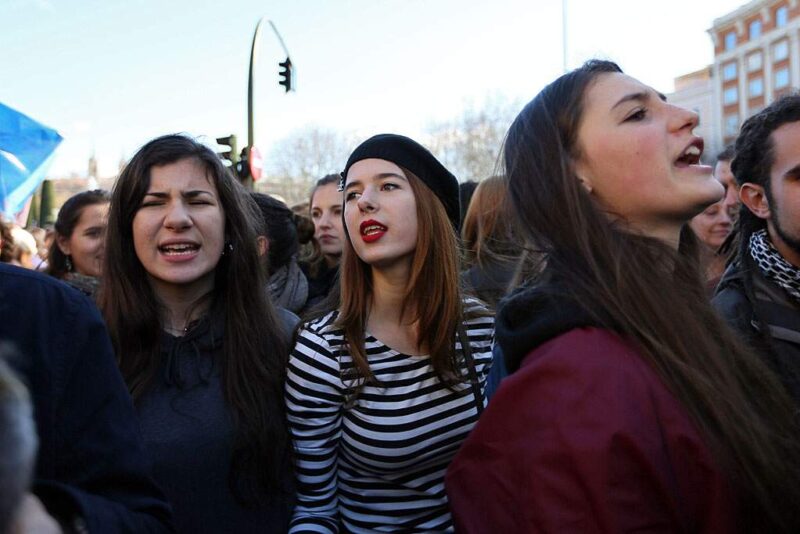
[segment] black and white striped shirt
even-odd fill
[[[352,406],[346,404],[353,387],[348,373],[354,364],[344,348],[343,331],[333,325],[338,313],[334,312],[303,326],[290,357],[286,393],[289,422],[297,451],[298,499],[290,532],[339,532],[339,525],[351,532],[399,531],[408,532],[453,531],[444,486],[444,474],[451,460],[477,420],[477,402],[470,387],[465,384],[451,392],[435,375],[429,357],[404,355],[386,346],[372,336],[366,337],[365,346],[370,368],[382,385],[365,385]],[[494,321],[491,316],[474,317],[473,311],[482,306],[477,300],[466,300],[465,305],[465,327],[481,389],[490,370]],[[467,363],[462,361],[462,376],[468,376]]]

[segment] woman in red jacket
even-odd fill
[[[447,490],[459,532],[661,532],[800,532],[800,462],[798,433],[788,397],[771,373],[736,341],[707,304],[695,259],[695,242],[681,233],[685,222],[724,195],[709,166],[699,164],[704,142],[693,134],[698,115],[667,103],[663,95],[627,76],[614,63],[594,60],[548,85],[514,120],[503,151],[512,200],[530,247],[543,257],[536,278],[519,289],[498,313],[496,334],[510,373],[448,471]]]

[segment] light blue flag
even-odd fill
[[[44,179],[48,169],[54,158],[54,151],[63,139],[56,131],[39,123],[0,102],[0,209],[7,217],[12,218],[25,207],[27,201]]]

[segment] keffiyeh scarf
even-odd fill
[[[768,239],[766,229],[751,234],[749,245],[750,254],[764,276],[781,287],[796,300],[800,301],[800,270],[784,259]]]

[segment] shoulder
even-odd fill
[[[289,336],[295,330],[300,322],[300,318],[295,314],[289,310],[282,307],[276,307],[277,317],[285,333]]]
[[[495,314],[483,301],[473,297],[464,297],[462,301],[462,307],[465,324],[467,328],[476,327],[493,327]]]
[[[15,306],[34,306],[39,304],[36,298],[59,298],[58,302],[71,303],[79,303],[84,299],[79,292],[58,279],[42,273],[6,264],[0,262],[0,294],[4,298],[20,297],[19,302],[14,302]]]
[[[643,358],[637,347],[609,330],[596,327],[584,327],[571,329],[531,350],[523,360],[518,371],[508,378],[514,383],[526,383],[528,388],[531,381],[540,382],[543,389],[565,400],[575,395],[576,391],[583,391],[575,400],[579,404],[585,400],[584,395],[588,393],[611,403],[628,403],[633,396],[645,395],[654,387],[661,391],[664,387],[656,373]]]
[[[531,350],[521,363],[520,369],[532,366],[545,364],[570,366],[577,365],[582,368],[586,367],[591,368],[605,365],[604,361],[612,360],[618,362],[634,361],[639,359],[638,352],[632,343],[628,342],[611,330],[599,327],[578,327],[566,331],[554,337]]]
[[[339,311],[333,311],[321,317],[313,319],[302,324],[296,337],[296,343],[292,353],[292,359],[302,359],[309,362],[313,360],[328,360],[326,367],[336,364],[338,368],[338,360],[344,341],[344,333],[335,323]]]

